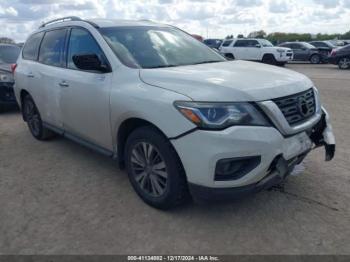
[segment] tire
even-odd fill
[[[47,140],[52,138],[56,135],[52,131],[44,127],[41,118],[40,114],[31,96],[30,95],[26,95],[23,100],[23,116],[27,123],[29,129],[34,138],[35,138],[39,140]]]
[[[189,195],[185,173],[180,160],[177,154],[167,138],[156,129],[150,126],[138,128],[130,134],[127,140],[125,150],[126,167],[129,179],[134,189],[143,201],[151,206],[160,209],[170,209],[183,203],[187,200]]]
[[[233,54],[225,54],[225,57],[229,60],[235,60],[235,58]]]
[[[315,54],[311,56],[310,59],[310,63],[313,64],[320,64],[321,62],[321,56],[317,54]]]
[[[263,63],[273,65],[277,65],[277,62],[275,58],[272,54],[267,54],[266,56],[265,54],[262,60]]]
[[[339,59],[338,64],[339,69],[344,70],[349,69],[350,67],[350,57],[343,57]]]

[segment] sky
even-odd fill
[[[227,35],[248,34],[252,31],[263,30],[269,33],[274,32],[323,33],[343,33],[350,30],[350,0],[0,0],[0,36],[5,36],[13,38],[18,42],[24,41],[42,22],[59,17],[72,15],[87,19],[92,18],[128,19],[136,20],[145,19],[174,25],[192,34],[199,34],[206,38],[222,38]]]

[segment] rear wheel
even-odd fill
[[[125,150],[127,172],[131,183],[137,194],[141,197],[143,201],[152,206],[161,209],[168,209],[184,202],[188,196],[187,184],[185,174],[180,160],[175,151],[170,143],[159,131],[152,127],[142,127],[137,129],[128,137]]]
[[[314,56],[313,54],[310,58],[311,65],[312,64],[320,64],[321,62],[321,57],[319,55],[315,54]]]
[[[340,59],[339,59],[338,63],[338,67],[343,70],[349,69],[350,67],[350,58],[348,57],[344,57]]]
[[[44,127],[41,118],[40,114],[31,96],[30,95],[26,95],[23,101],[23,114],[24,118],[26,121],[29,129],[31,133],[36,139],[41,140],[47,140],[55,136],[55,134],[50,130]]]
[[[275,58],[272,54],[267,54],[266,56],[265,54],[262,60],[263,63],[273,65],[277,65],[277,62]]]

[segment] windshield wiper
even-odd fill
[[[158,65],[156,66],[144,67],[144,69],[149,69],[160,68],[175,67],[180,65]]]
[[[192,64],[195,65],[199,64],[214,63],[223,62],[225,61],[215,60],[207,60],[209,61],[204,61]]]

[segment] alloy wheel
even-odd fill
[[[167,188],[168,176],[166,164],[163,158],[156,147],[149,143],[145,142],[138,142],[133,148],[131,152],[131,168],[133,176],[139,187],[142,191],[153,197],[158,197],[162,196],[165,192]]]
[[[311,62],[312,64],[316,64],[320,63],[320,57],[317,55],[315,55],[311,57]]]
[[[343,58],[339,60],[339,67],[342,69],[346,69],[350,68],[350,58]]]

